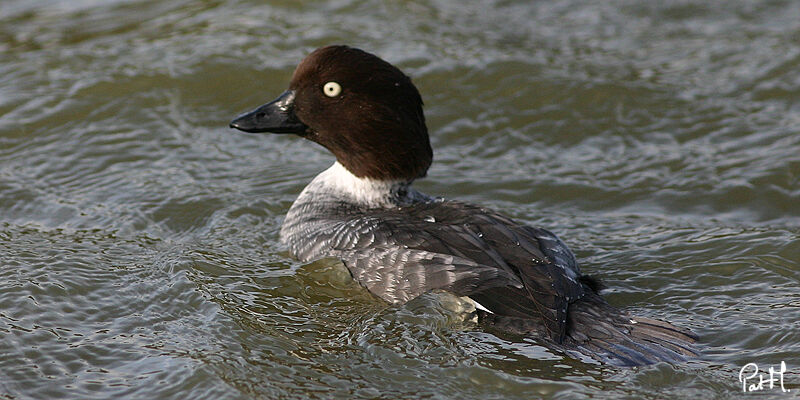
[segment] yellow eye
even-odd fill
[[[323,87],[323,91],[326,96],[331,97],[335,97],[339,95],[341,91],[341,86],[336,82],[330,81],[332,82],[327,82]]]

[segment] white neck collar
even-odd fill
[[[377,180],[369,178],[363,178],[355,176],[337,161],[332,166],[315,177],[302,193],[301,197],[309,192],[327,192],[346,197],[350,202],[371,207],[380,207],[385,208],[406,205],[428,197],[417,192],[410,186],[411,182],[398,180],[394,181]]]

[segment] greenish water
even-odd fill
[[[745,363],[756,362],[762,370],[786,361],[785,392],[766,388],[759,397],[791,398],[800,395],[800,3],[795,1],[555,2],[503,1],[282,1],[6,0],[0,3],[0,398],[160,399],[285,398],[744,398],[738,376]],[[291,202],[309,180],[334,160],[321,148],[293,137],[243,134],[226,128],[230,118],[283,92],[296,62],[317,46],[343,42],[376,53],[410,74],[422,93],[436,158],[428,177],[417,185],[425,192],[492,206],[518,219],[554,230],[575,250],[585,272],[604,278],[608,301],[635,314],[668,320],[699,333],[704,357],[686,364],[620,370],[562,358],[523,338],[500,336],[462,318],[443,296],[427,295],[399,308],[382,304],[356,285],[339,265],[293,261],[278,243],[277,231]]]

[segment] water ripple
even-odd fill
[[[381,2],[376,0],[280,1],[263,4],[246,0],[168,1],[136,0],[7,0],[0,3],[0,294],[0,397],[19,398],[618,398],[728,398],[740,393],[736,374],[745,363],[756,362],[763,368],[798,359],[800,180],[798,2],[649,3],[627,0],[590,4],[494,0],[478,4],[443,0]],[[244,134],[225,128],[232,117],[283,92],[296,62],[318,45],[346,42],[379,54],[408,72],[423,94],[436,163],[419,187],[426,192],[492,206],[520,220],[552,229],[576,251],[584,272],[603,278],[609,302],[635,314],[666,319],[698,332],[704,357],[684,365],[619,370],[567,358],[529,339],[496,333],[464,316],[458,300],[436,292],[399,307],[384,305],[352,281],[342,265],[326,261],[304,264],[292,259],[277,239],[282,218],[305,183],[334,160],[325,150],[294,137]]]

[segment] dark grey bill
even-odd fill
[[[240,115],[230,122],[229,127],[252,133],[268,132],[275,133],[292,133],[303,134],[308,128],[306,125],[299,121],[293,111],[294,107],[295,92],[291,90],[287,90],[277,98],[271,102],[263,105],[254,110]]]

